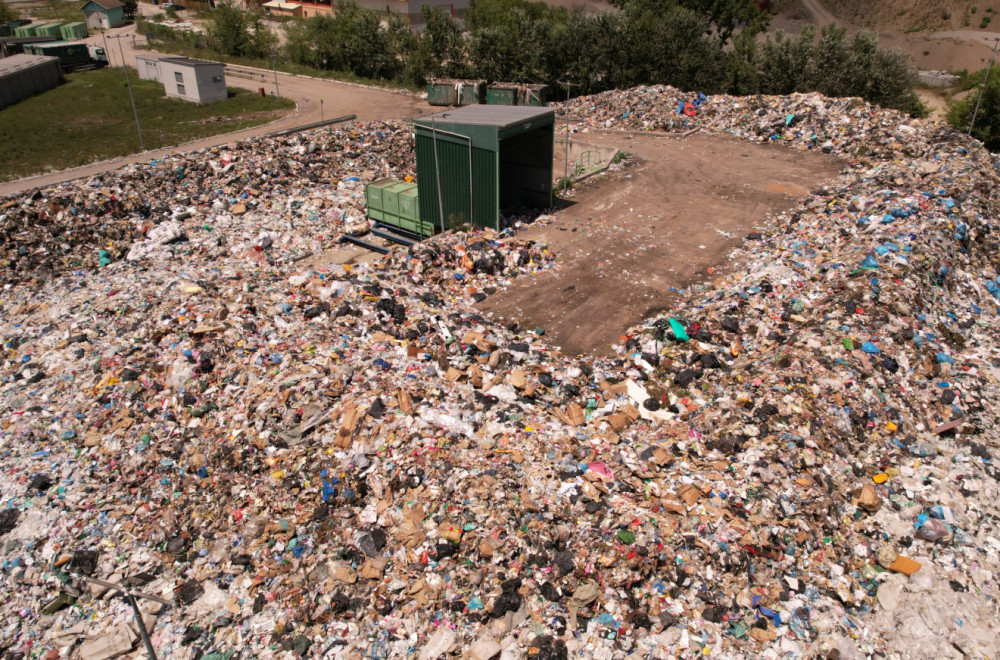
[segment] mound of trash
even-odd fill
[[[693,96],[659,87],[606,93],[569,102],[576,130],[700,131],[829,151],[843,157],[843,173],[791,211],[770,218],[737,249],[730,274],[683,292],[671,311],[631,330],[613,358],[567,358],[538,330],[483,317],[474,305],[515,279],[558,267],[559,255],[510,231],[449,233],[362,264],[334,265],[318,257],[364,209],[364,183],[413,171],[412,138],[404,124],[362,124],[180,156],[0,201],[3,251],[0,507],[4,657],[97,659],[145,656],[139,623],[124,593],[134,594],[154,650],[161,658],[594,658],[987,657],[1000,655],[997,430],[1000,366],[996,159],[963,134],[852,100],[809,95],[751,98]]]

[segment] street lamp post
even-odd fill
[[[125,61],[121,40],[124,35],[112,36],[112,38],[118,41],[119,48],[128,88],[133,111],[136,123],[141,149],[145,151],[144,141],[141,128],[130,80]]]
[[[272,42],[272,33],[270,16],[270,12],[269,10],[265,13],[266,17],[269,41],[269,48],[272,61],[272,67],[274,76],[275,92],[276,97],[280,96],[278,84],[278,79],[276,69],[276,65],[275,54]]]

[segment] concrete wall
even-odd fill
[[[202,104],[224,99],[227,95],[223,65],[203,66],[189,66],[173,63],[167,60],[161,60],[159,64],[160,75],[167,96],[180,98],[197,103]]]
[[[140,79],[162,82],[158,58],[147,56],[136,56],[136,67]]]

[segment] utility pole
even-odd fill
[[[567,115],[566,132],[566,139],[564,157],[564,170],[563,193],[565,196],[568,183],[568,156],[570,144],[570,129]],[[558,84],[565,85],[567,92],[567,114],[568,112],[568,102],[570,99],[570,88],[574,86],[581,86],[578,84],[572,83],[568,81],[558,81]]]
[[[137,127],[140,144],[142,151],[145,151],[144,141],[138,115],[130,80],[125,62],[121,40],[125,35],[112,36],[112,38],[118,41],[119,48],[128,88],[133,111]]]
[[[108,46],[105,32],[102,28],[101,33],[104,45],[105,55],[108,58],[109,66],[113,66],[111,52]]]
[[[265,19],[267,23],[269,42],[269,48],[272,61],[272,67],[274,75],[275,93],[275,97],[279,97],[278,79],[276,69],[275,53],[272,42],[272,38],[270,14],[269,9],[265,14],[267,18]]]
[[[1000,39],[994,38],[994,46],[988,65],[984,80],[975,107],[973,115],[971,119],[967,133],[970,137],[976,120],[981,101],[987,85],[991,69]]]

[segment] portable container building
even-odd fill
[[[502,211],[526,207],[551,207],[554,140],[554,111],[540,108],[480,105],[459,108],[414,120],[420,217],[423,222],[432,224],[442,230],[465,224],[500,229],[500,215]]]
[[[19,54],[0,59],[0,109],[15,103],[21,100],[55,87],[63,82],[64,78],[57,58],[27,54]]]

